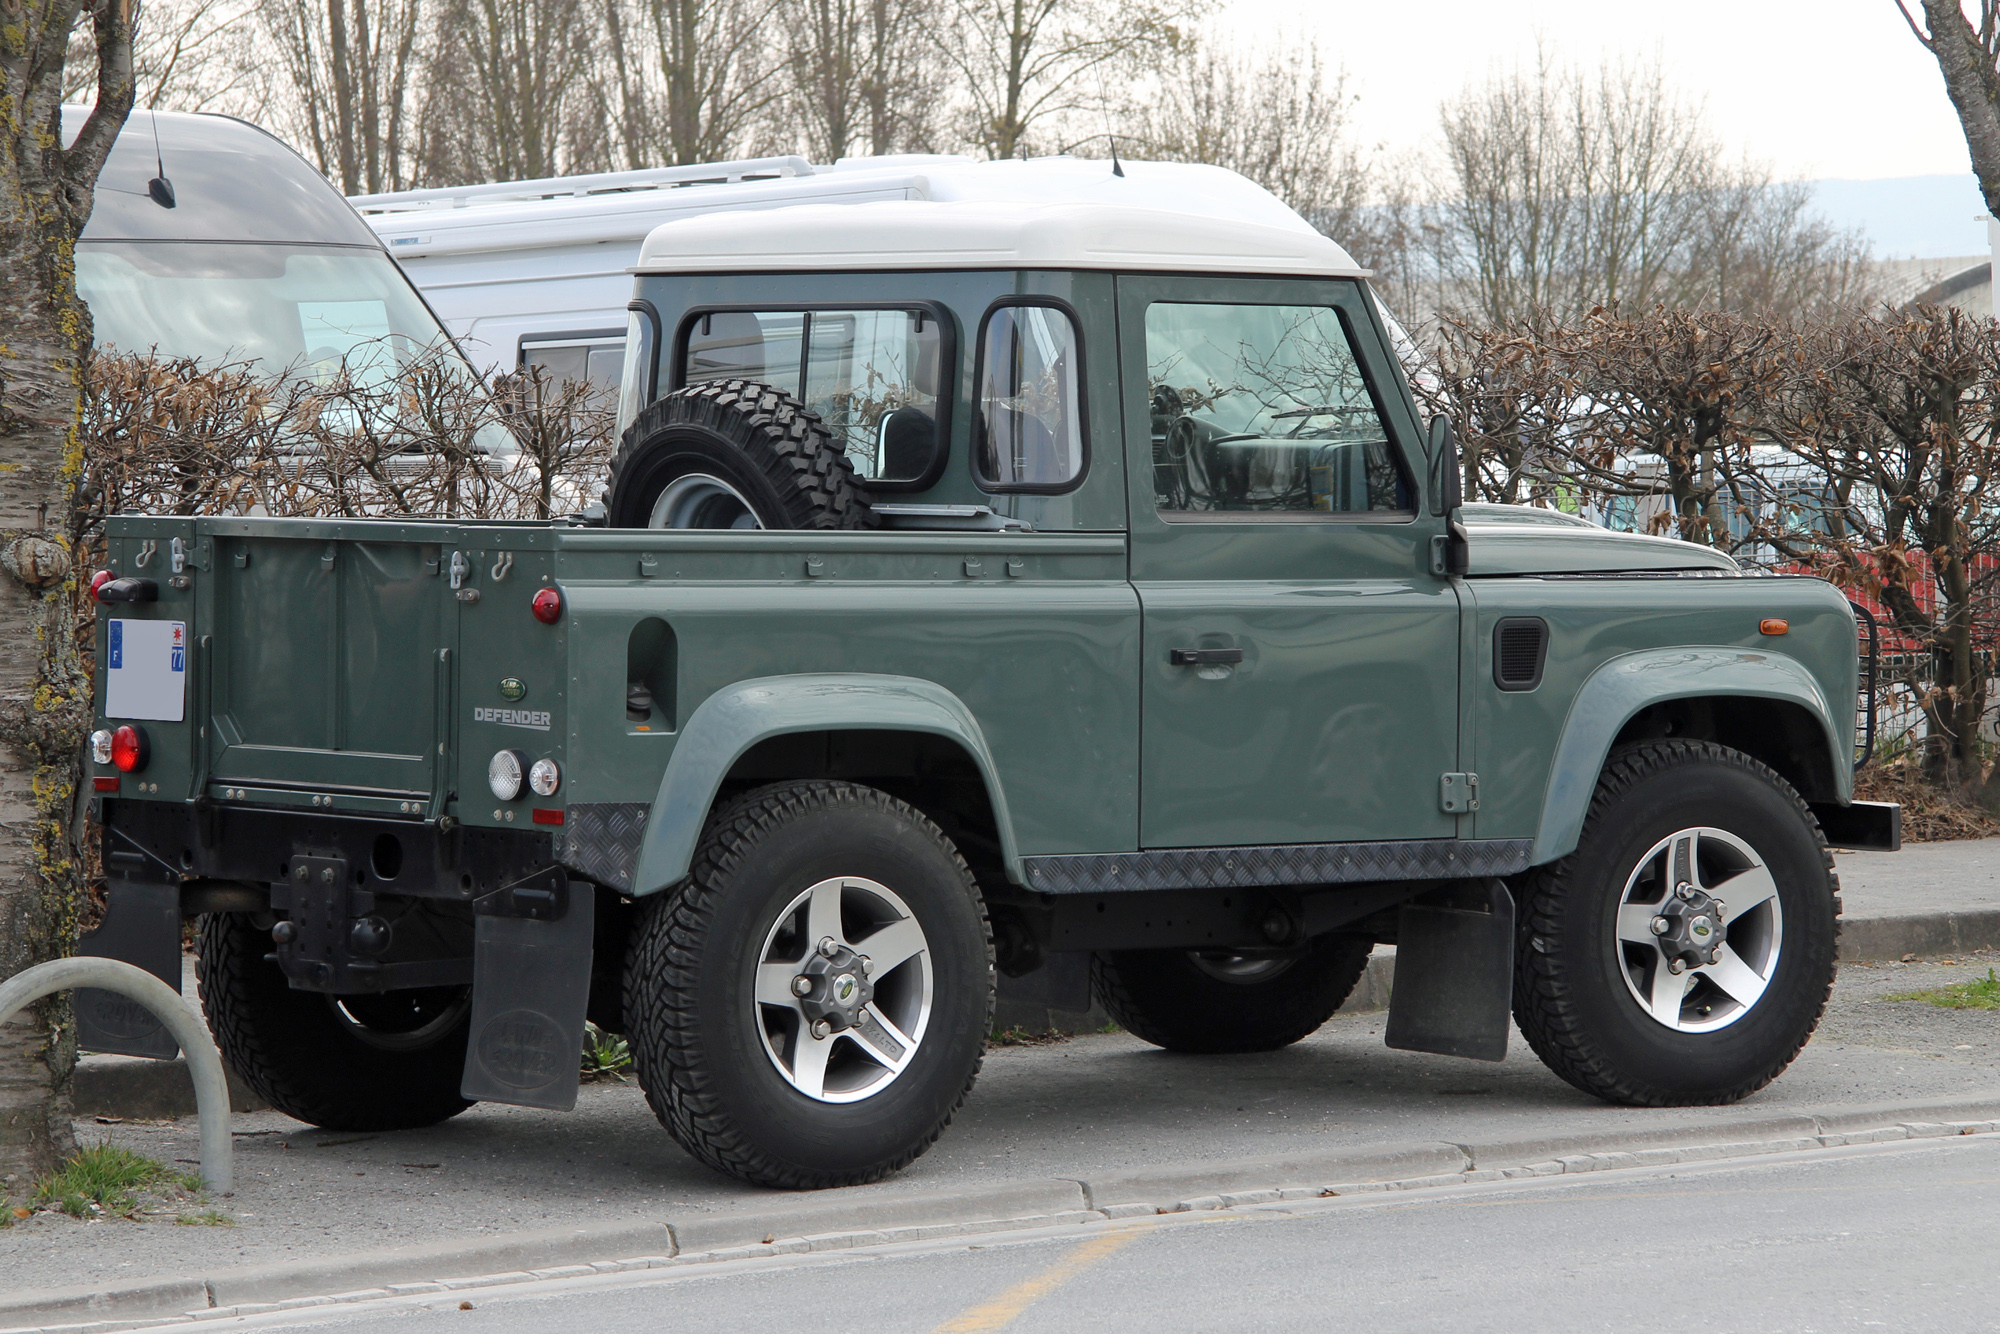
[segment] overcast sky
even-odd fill
[[[1532,59],[1538,34],[1558,56],[1593,61],[1605,53],[1659,53],[1678,87],[1705,99],[1712,124],[1729,142],[1796,178],[1879,178],[1969,171],[1965,145],[1933,59],[1909,31],[1892,0],[1540,0],[1418,0],[1365,4],[1330,0],[1222,0],[1218,17],[1245,44],[1282,31],[1316,36],[1329,62],[1347,69],[1364,141],[1411,147],[1433,135],[1438,100],[1499,63]]]

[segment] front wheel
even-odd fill
[[[1831,856],[1808,809],[1783,778],[1750,757],[1710,742],[1647,742],[1613,753],[1600,778],[1575,853],[1530,874],[1521,886],[1514,1006],[1516,1021],[1545,1065],[1576,1087],[1612,1102],[1649,1106],[1731,1103],[1767,1085],[1795,1058],[1821,1018],[1834,979],[1837,888]]]
[[[846,783],[815,781],[777,785],[744,795],[712,818],[686,882],[649,904],[630,944],[625,975],[625,1012],[639,1081],[659,1120],[686,1150],[718,1170],[754,1184],[812,1190],[875,1180],[909,1163],[933,1143],[966,1097],[979,1068],[992,1011],[994,982],[991,934],[973,877],[947,837],[919,811],[879,791]]]

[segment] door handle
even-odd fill
[[[1175,648],[1170,650],[1169,659],[1172,666],[1197,666],[1220,665],[1241,663],[1245,658],[1242,648],[1213,648],[1207,649]]]

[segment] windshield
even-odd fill
[[[291,370],[323,375],[337,371],[344,362],[359,376],[366,367],[383,374],[444,336],[437,323],[386,254],[355,247],[222,243],[84,242],[77,250],[77,284],[92,313],[96,343],[121,352],[192,358],[208,363],[259,361],[265,374]]]
[[[110,351],[192,359],[211,365],[250,362],[259,374],[331,379],[344,370],[354,383],[378,387],[448,337],[387,254],[363,247],[269,243],[85,241],[77,246],[77,286],[91,312],[96,345]],[[516,444],[503,427],[487,425],[476,438],[490,452],[511,452]]]

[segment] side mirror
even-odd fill
[[[1428,431],[1432,470],[1432,513],[1438,515],[1452,514],[1463,505],[1462,464],[1453,423],[1449,415],[1437,414],[1430,421]]]
[[[1432,538],[1432,572],[1442,575],[1461,576],[1470,570],[1469,538],[1458,517],[1463,501],[1462,464],[1453,423],[1447,415],[1439,414],[1429,422],[1429,441],[1432,467],[1431,476],[1432,514],[1447,517],[1446,531]]]

